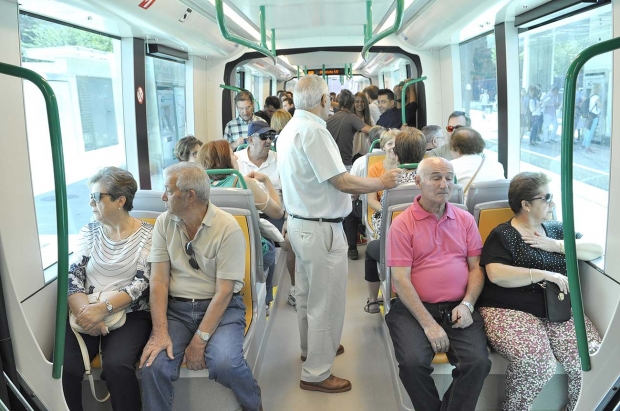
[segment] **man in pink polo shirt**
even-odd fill
[[[395,219],[388,234],[386,255],[388,266],[392,267],[393,286],[398,296],[386,318],[399,367],[401,380],[410,397],[416,411],[474,410],[484,381],[491,367],[486,346],[486,337],[481,316],[473,308],[484,284],[484,275],[479,263],[482,246],[481,238],[473,218],[469,213],[448,203],[454,187],[454,171],[449,161],[440,157],[430,157],[420,163],[415,179],[422,192],[408,209]],[[435,353],[445,352],[451,364],[456,367],[453,371],[453,381],[441,400],[431,375],[433,370],[431,363]]]

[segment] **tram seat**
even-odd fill
[[[508,199],[508,189],[510,184],[510,180],[503,179],[501,180],[473,183],[469,189],[467,195],[466,203],[468,211],[473,215],[475,204],[493,201],[506,200]]]
[[[476,204],[474,208],[474,217],[480,233],[483,244],[492,230],[500,224],[510,220],[514,215],[514,214],[509,205],[507,200],[503,200],[499,201],[494,201]]]
[[[408,183],[402,184],[395,188],[386,191],[384,195],[383,204],[383,210],[388,210],[388,215],[390,207],[403,204],[407,205],[411,205],[417,196],[421,194],[421,190],[419,186],[412,182]],[[463,189],[461,185],[456,184],[449,202],[456,204],[464,204],[464,198]],[[385,243],[389,227],[388,224],[388,219],[382,218],[380,232],[381,250],[385,250]],[[379,265],[379,275],[381,280],[385,281],[385,262],[384,253],[382,253]]]
[[[363,215],[362,219],[366,227],[366,233],[369,240],[376,239],[377,237],[377,233],[375,233],[374,228],[372,222],[372,215],[374,214],[374,210],[368,205],[368,201],[367,196],[371,194],[374,195],[374,193],[370,193],[361,196],[363,205],[362,204]],[[366,155],[366,176],[368,175],[368,171],[371,166],[379,162],[384,160],[386,156],[385,152],[373,152]]]
[[[144,211],[157,212],[161,213],[166,211],[165,203],[162,200],[163,191],[145,190],[138,190],[134,196],[133,205],[133,210],[139,210]]]

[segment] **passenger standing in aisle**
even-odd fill
[[[371,179],[352,176],[348,173],[341,159],[338,147],[326,127],[326,123],[331,105],[327,82],[314,75],[303,76],[295,87],[296,113],[282,132],[278,147],[279,158],[278,163],[283,190],[284,201],[288,214],[288,234],[296,256],[296,296],[303,366],[300,384],[301,389],[331,393],[343,392],[351,389],[351,382],[332,375],[331,368],[335,356],[345,351],[340,342],[344,320],[347,274],[347,245],[342,225],[343,218],[351,212],[350,194],[361,194],[395,187],[402,170],[393,170],[378,178]]]
[[[257,121],[262,119],[254,114],[254,108],[253,97],[251,93],[246,91],[241,91],[236,95],[234,100],[238,115],[235,119],[231,120],[225,127],[224,139],[225,139],[230,143],[232,150],[236,149],[240,145],[246,143],[245,138],[246,140],[249,124],[253,121]]]

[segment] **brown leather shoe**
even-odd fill
[[[344,348],[342,344],[340,344],[337,350],[336,355],[340,355],[344,353]],[[307,357],[301,355],[301,361],[304,362],[306,361]]]
[[[317,391],[327,393],[340,393],[345,392],[351,390],[352,386],[349,380],[344,379],[337,377],[331,374],[328,378],[323,381],[314,383],[310,382],[300,381],[300,388],[306,390],[313,391]]]

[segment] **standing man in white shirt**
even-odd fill
[[[369,103],[370,115],[374,125],[376,125],[381,115],[381,113],[378,104],[378,94],[379,88],[375,85],[371,85],[366,87],[363,91],[367,98]]]
[[[278,163],[285,205],[288,213],[288,233],[296,258],[296,298],[303,366],[301,375],[300,388],[307,390],[334,393],[349,391],[352,387],[350,381],[335,376],[330,372],[335,355],[345,352],[340,342],[344,320],[347,276],[347,245],[342,222],[352,209],[349,194],[363,194],[395,187],[402,170],[391,170],[379,178],[362,178],[350,175],[342,162],[338,148],[326,126],[331,104],[327,83],[318,76],[310,75],[302,77],[295,87],[296,113],[280,135],[278,147],[279,158]]]

